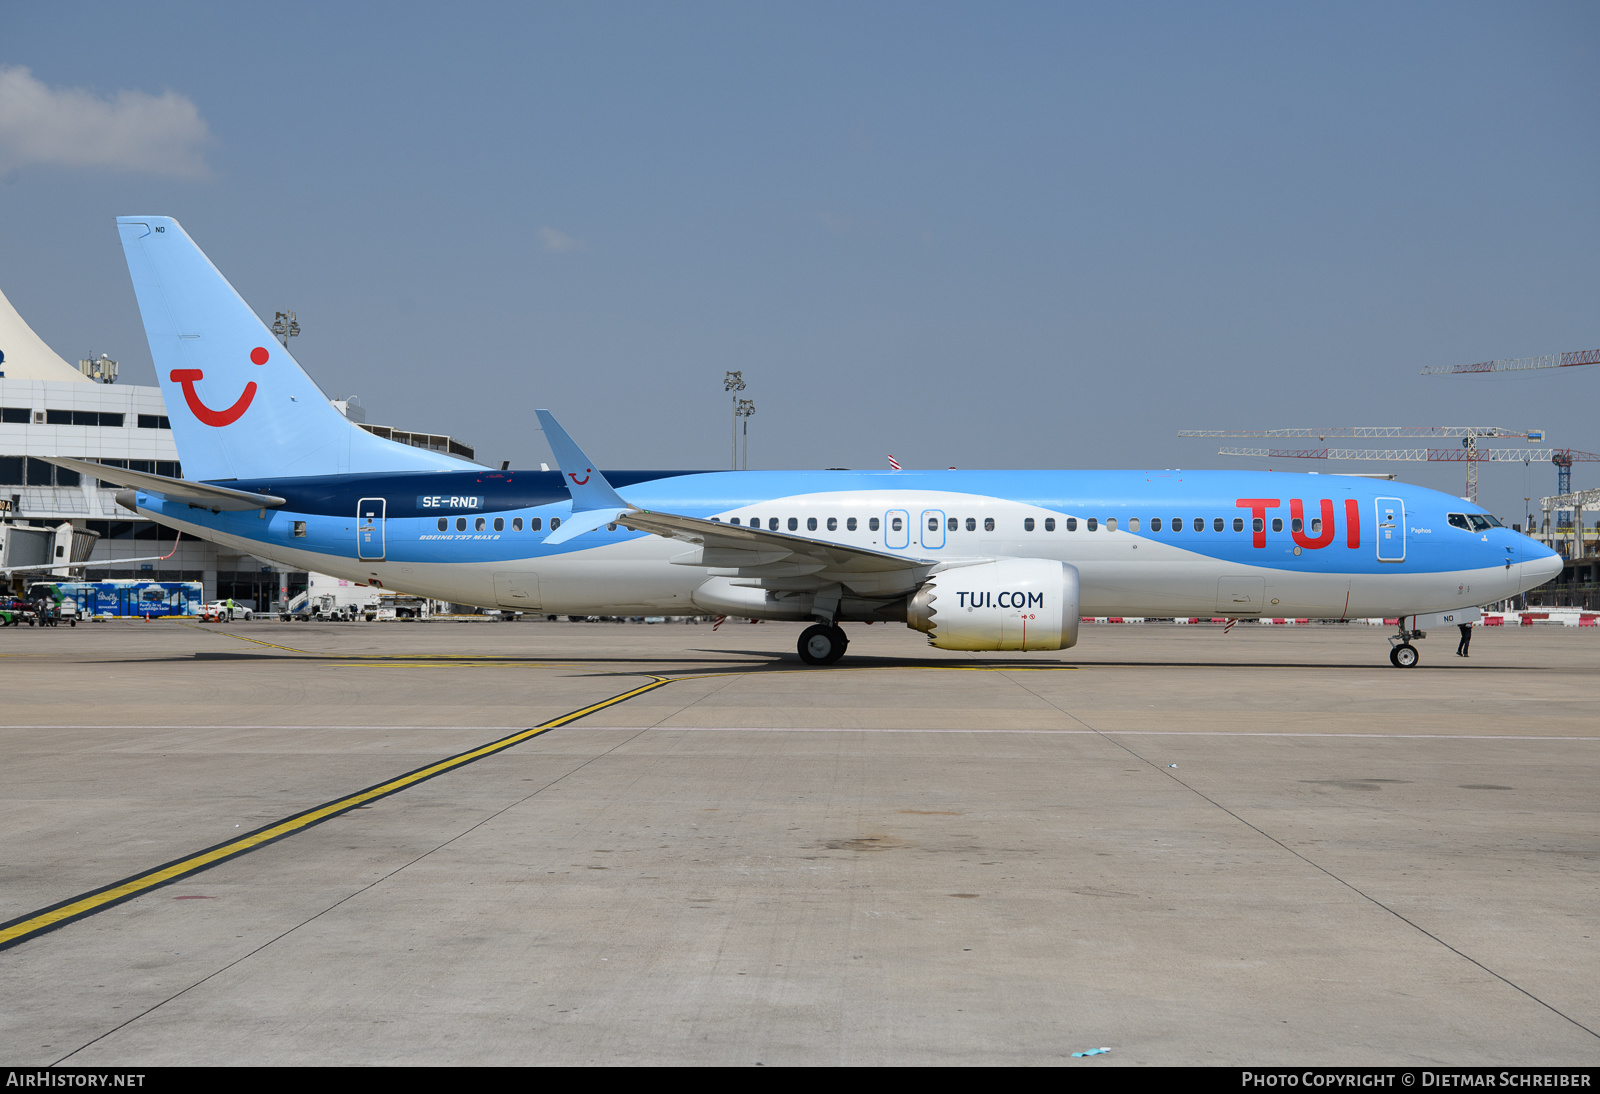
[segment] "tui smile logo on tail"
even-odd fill
[[[205,424],[215,427],[224,427],[238,420],[250,406],[257,389],[257,384],[253,381],[247,383],[239,399],[231,406],[223,410],[213,410],[201,400],[194,388],[194,383],[204,378],[203,369],[177,369],[170,373],[170,380],[181,385],[186,402],[195,417]],[[255,365],[264,365],[271,355],[265,348],[258,346],[251,351],[250,358]]]
[[[576,473],[568,473],[568,477],[577,485],[581,486],[587,484],[592,473],[592,469],[586,469],[583,480],[578,479]]]

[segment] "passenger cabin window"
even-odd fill
[[[458,517],[456,521],[456,529],[458,532],[466,530],[466,518],[462,517]]]
[[[448,518],[442,517],[437,520],[437,529],[442,532],[447,530],[448,524]]]
[[[1213,530],[1217,532],[1223,532],[1225,525],[1224,518],[1217,517],[1219,518],[1214,518],[1213,525]]]
[[[1233,530],[1236,532],[1242,532],[1244,528],[1244,523],[1243,518],[1237,517],[1233,521]]]
[[[530,531],[541,531],[543,522],[541,517],[529,518],[528,526]]]
[[[1279,533],[1283,531],[1283,522],[1282,518],[1273,518],[1272,523],[1272,532]]]
[[[1158,532],[1162,530],[1162,518],[1157,517],[1151,518],[1150,525],[1150,530],[1153,532]]]
[[[1173,518],[1171,522],[1171,530],[1174,532],[1180,532],[1183,530],[1184,524],[1183,518]]]
[[[891,521],[891,530],[897,531],[901,531],[903,526],[902,518],[898,517],[894,517]]]
[[[1138,532],[1140,529],[1140,523],[1139,518],[1131,518],[1129,522],[1129,530],[1132,532]]]
[[[1097,530],[1098,526],[1098,518],[1091,517],[1086,519],[1086,530],[1092,532]]]
[[[811,517],[807,519],[807,530],[812,531],[817,530],[818,526],[817,518]]]
[[[837,530],[837,518],[833,517],[827,518],[826,527],[829,532]]]
[[[995,525],[994,518],[990,517],[986,517],[984,520],[984,531],[994,531]]]
[[[1034,531],[1035,525],[1035,520],[1031,516],[1023,520],[1024,530],[1030,532]]]
[[[1321,532],[1322,522],[1320,518],[1313,518],[1311,522],[1311,534],[1314,536],[1318,536]]]
[[[1044,525],[1045,532],[1053,532],[1056,528],[1056,522],[1055,518],[1045,518]]]
[[[1264,531],[1264,519],[1258,517],[1252,519],[1252,531],[1258,533]]]
[[[737,517],[730,518],[730,524],[734,526],[741,526],[741,519]]]
[[[550,527],[552,531],[559,529],[561,522],[560,518],[556,517],[552,517],[550,523]]]
[[[1193,531],[1198,532],[1204,531],[1205,527],[1205,523],[1203,518],[1194,518],[1192,524]]]
[[[928,517],[928,531],[933,532],[937,532],[939,529],[939,519],[936,517]]]
[[[798,530],[798,522],[797,518],[791,517],[787,519],[787,527],[789,531],[794,531]]]
[[[512,530],[515,532],[519,532],[523,530],[523,518],[519,517],[515,517],[512,521]]]
[[[965,519],[965,528],[968,532],[977,530],[976,519],[970,517]]]
[[[768,528],[772,531],[777,531],[779,526],[779,518],[773,517],[768,519]],[[790,527],[793,527],[792,522]]]
[[[503,518],[498,517],[494,518],[493,525],[494,531],[499,532],[504,531],[504,522]]]
[[[856,517],[851,517],[847,518],[846,527],[847,531],[856,531],[858,526]]]
[[[880,526],[879,518],[873,517],[869,519],[869,530],[874,532],[879,530]]]
[[[1118,525],[1117,518],[1110,518],[1105,522],[1107,531],[1110,532],[1116,532]]]
[[[1071,532],[1077,531],[1078,525],[1077,517],[1068,517],[1065,521],[1065,527],[1066,531]]]
[[[486,523],[485,518],[481,517],[475,519],[474,530],[480,532],[484,531]]]
[[[951,517],[953,518],[948,518],[947,525],[947,530],[953,532],[959,530],[959,519]]]

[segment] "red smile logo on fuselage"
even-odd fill
[[[220,411],[211,409],[200,398],[194,388],[194,383],[205,377],[201,369],[177,369],[170,373],[170,380],[181,385],[187,405],[198,420],[213,427],[224,427],[238,420],[250,406],[257,389],[257,384],[253,381],[247,383],[240,397],[232,406]],[[266,349],[258,346],[251,351],[251,361],[258,366],[266,363],[270,355]]]

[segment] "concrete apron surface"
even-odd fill
[[[344,811],[46,930],[29,929],[0,952],[0,1061],[21,1065],[248,1063],[1175,1064],[1600,1064],[1599,638],[1574,628],[1480,631],[1468,660],[1454,657],[1454,631],[1423,643],[1419,668],[1390,668],[1384,632],[1368,627],[1084,627],[1079,647],[1058,654],[978,655],[937,652],[904,627],[852,627],[847,658],[831,670],[801,666],[787,625],[121,623],[0,633],[0,672],[9,684],[0,741],[0,922],[35,924],[44,910],[334,802]],[[658,680],[669,683],[358,805],[348,796]]]

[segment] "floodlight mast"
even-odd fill
[[[300,329],[295,312],[277,311],[274,321],[269,330],[275,335],[285,348],[287,348],[289,338],[300,335]]]
[[[741,464],[743,470],[748,470],[748,418],[754,414],[754,400],[739,399],[735,411],[737,417],[744,419],[742,428],[743,442],[743,456]]]
[[[744,390],[746,385],[742,377],[742,371],[726,371],[725,376],[725,393],[731,393],[733,416],[731,422],[731,470],[738,470],[738,405],[739,401],[737,392]]]

